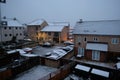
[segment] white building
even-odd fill
[[[17,40],[23,39],[24,37],[24,33],[25,27],[16,20],[8,20],[5,22],[4,20],[1,27],[0,28],[0,42],[10,41],[13,37],[14,36],[15,36]]]

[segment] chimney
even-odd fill
[[[78,23],[82,23],[83,21],[81,18],[78,22]]]

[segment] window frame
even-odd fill
[[[92,50],[92,60],[96,60],[99,61],[100,59],[100,51],[94,50]]]
[[[85,49],[81,47],[78,47],[78,55],[84,56],[85,54]]]
[[[119,38],[112,38],[111,41],[112,44],[119,44]]]

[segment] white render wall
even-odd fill
[[[25,38],[24,37],[24,32],[25,28],[22,26],[19,27],[19,26],[4,26],[0,28],[0,42],[3,41],[1,42],[10,41],[14,35],[15,36],[17,37],[17,40]],[[6,27],[6,29],[4,28]],[[10,28],[11,28],[11,29],[10,30]],[[16,30],[16,28],[17,28],[17,29]],[[6,35],[8,36],[5,36]],[[11,35],[11,36],[10,37],[10,35]]]

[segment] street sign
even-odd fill
[[[6,0],[0,0],[0,3],[6,3]]]

